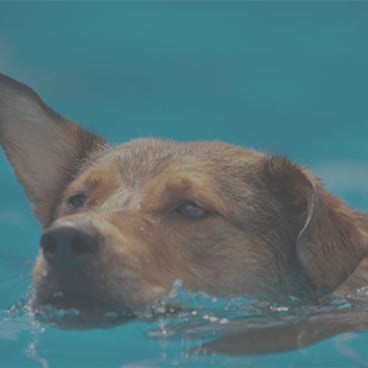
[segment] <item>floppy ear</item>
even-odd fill
[[[59,196],[77,172],[82,162],[95,150],[105,144],[102,139],[70,122],[49,108],[38,96],[35,92],[28,87],[0,73],[0,143],[3,147],[9,160],[13,166],[18,179],[24,187],[28,197],[34,207],[35,213],[45,227],[51,220],[51,213]]]
[[[288,215],[295,217],[300,221],[289,221],[298,224],[296,244],[296,256],[306,276],[317,291],[326,292],[332,291],[344,281],[353,271],[366,254],[367,245],[362,230],[359,226],[358,214],[336,197],[324,191],[321,182],[307,169],[299,167],[283,157],[271,157],[266,164],[266,177],[267,185],[279,201],[288,202],[285,206],[291,210]]]

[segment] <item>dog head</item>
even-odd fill
[[[135,140],[112,147],[98,136],[79,127],[53,111],[29,88],[4,75],[0,75],[0,142],[43,227],[40,252],[34,266],[35,306],[51,305],[57,308],[78,308],[81,324],[99,325],[101,313],[110,312],[122,313],[128,318],[164,296],[170,289],[174,281],[180,279],[186,289],[205,291],[215,295],[231,296],[248,294],[273,297],[279,293],[328,292],[335,289],[355,268],[364,256],[366,246],[363,231],[358,227],[357,214],[335,197],[325,192],[317,178],[312,173],[282,157],[276,157],[218,142],[176,142],[151,138]]]

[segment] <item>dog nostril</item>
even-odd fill
[[[94,252],[95,248],[92,243],[90,239],[73,238],[70,242],[70,252],[75,256],[83,256]]]
[[[59,248],[58,240],[53,237],[44,237],[42,240],[42,245],[43,253],[44,253],[46,257],[51,258],[55,257],[57,255]]]

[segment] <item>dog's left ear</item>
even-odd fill
[[[104,141],[93,133],[87,131],[72,123],[55,112],[44,103],[33,90],[9,77],[0,73],[0,142],[19,180],[23,186],[36,214],[42,225],[47,226],[52,219],[52,211],[69,182],[74,178],[84,161],[95,151],[104,145]]]
[[[287,215],[294,217],[290,224],[298,224],[298,229],[294,233],[298,234],[295,240],[296,256],[312,286],[318,291],[329,292],[337,287],[351,274],[367,252],[367,242],[366,235],[360,227],[357,213],[337,198],[324,190],[321,183],[309,170],[300,167],[283,157],[271,157],[266,160],[265,169],[265,176],[266,184],[278,201],[282,202],[283,208],[287,208]]]

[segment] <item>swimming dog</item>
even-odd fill
[[[71,122],[48,107],[32,89],[0,73],[0,142],[19,181],[23,186],[43,229],[39,252],[32,274],[35,295],[33,305],[35,310],[51,305],[55,308],[75,308],[80,311],[71,323],[94,327],[102,323],[101,316],[107,312],[130,318],[167,294],[175,280],[181,280],[184,288],[227,297],[242,295],[271,298],[289,294],[304,296],[318,295],[335,291],[342,292],[368,284],[368,271],[366,259],[368,244],[368,215],[351,208],[324,189],[319,179],[307,168],[299,166],[285,157],[276,156],[215,141],[181,142],[152,138],[137,139],[113,146],[100,137]]]

